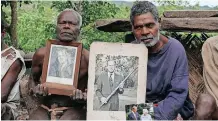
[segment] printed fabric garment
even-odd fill
[[[17,81],[11,91],[5,104],[3,105],[6,105],[10,107],[13,114],[14,120],[18,116],[17,107],[20,103],[20,92],[19,90],[20,80],[23,76],[26,70],[26,69],[25,65],[24,60],[20,54],[20,52],[14,48],[12,47],[10,47],[6,49],[1,52],[2,55],[4,54],[2,53],[7,53],[7,54],[3,56],[1,56],[1,81],[9,69],[12,64],[13,64],[15,60],[20,59],[23,64],[22,69],[19,74],[17,78]]]

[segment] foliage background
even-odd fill
[[[119,42],[124,42],[124,37],[127,32],[110,32],[112,33],[100,31],[95,28],[95,22],[97,19],[118,18],[129,18],[130,9],[133,3],[129,2],[117,1],[116,2],[112,1],[32,1],[25,5],[25,1],[17,5],[17,14],[18,12],[17,19],[17,38],[18,48],[26,52],[33,52],[37,49],[45,45],[45,42],[49,39],[55,38],[55,32],[56,18],[59,12],[67,8],[72,8],[80,12],[83,18],[83,24],[82,26],[80,40],[85,48],[89,50],[90,44],[94,41]],[[193,10],[200,10],[204,9],[211,10],[218,10],[218,6],[212,7],[205,6],[201,6],[197,3],[194,5],[190,5],[189,1],[179,0],[171,0],[167,1],[159,0],[153,0],[154,3],[158,4],[158,9],[160,13],[159,15],[162,16],[162,13],[167,10],[182,10],[186,9]],[[8,24],[11,19],[10,13],[11,11],[10,6],[6,5],[4,6],[2,5],[1,9],[2,9],[1,13],[5,13],[5,17]],[[12,45],[9,34],[7,34],[5,38],[7,44]],[[212,32],[211,36],[215,34]]]

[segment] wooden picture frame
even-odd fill
[[[78,78],[79,74],[80,62],[82,50],[82,44],[77,42],[71,42],[67,43],[55,40],[48,40],[46,44],[46,52],[44,58],[43,68],[42,73],[42,77],[41,84],[48,88],[48,94],[66,95],[68,96],[73,95],[73,90],[77,89]]]

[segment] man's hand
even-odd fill
[[[30,90],[33,94],[34,96],[38,97],[43,96],[47,96],[48,94],[48,88],[42,85],[43,84],[39,84]]]
[[[86,88],[85,92],[80,91],[82,90],[77,89],[73,91],[73,95],[70,96],[72,100],[85,100],[86,102],[87,98],[87,90]]]
[[[102,104],[106,104],[107,102],[105,97],[101,97],[101,102]]]
[[[119,87],[119,90],[123,90],[124,86],[124,82],[122,82]]]
[[[177,119],[172,120],[175,121],[183,121],[183,119],[181,115],[179,113],[176,118]]]

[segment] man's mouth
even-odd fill
[[[68,32],[63,32],[60,34],[64,35],[68,35],[69,36],[70,35],[71,37],[72,34]]]
[[[152,38],[142,38],[141,41],[147,43],[152,41],[154,39]]]

